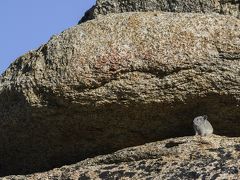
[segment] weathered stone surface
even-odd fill
[[[162,11],[169,12],[183,12],[206,13],[217,13],[221,14],[230,15],[240,18],[240,0],[97,0],[95,5],[85,13],[85,16],[81,19],[79,23],[96,18],[99,15],[105,15],[111,13],[136,12]]]
[[[16,60],[4,74],[0,83],[0,175],[19,174],[43,170],[75,162],[90,156],[110,152],[127,147],[166,138],[189,135],[193,135],[192,121],[197,115],[207,114],[216,134],[235,136],[240,136],[240,111],[239,107],[240,95],[240,30],[240,20],[231,16],[191,14],[157,13],[127,13],[123,14],[113,14],[90,21],[69,29],[58,36],[54,36],[49,42],[35,51],[30,52]]]
[[[149,143],[141,146],[124,149],[111,154],[90,159],[85,160],[76,164],[70,166],[66,166],[43,173],[38,173],[25,176],[13,176],[5,177],[5,180],[11,179],[16,180],[25,179],[29,180],[44,179],[66,179],[70,180],[85,179],[172,179],[176,180],[189,179],[233,179],[237,180],[240,176],[240,138],[228,138],[214,135],[210,137],[187,137],[171,139],[160,142]]]

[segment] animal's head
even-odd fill
[[[207,115],[202,115],[204,116],[199,116],[195,118],[194,117],[193,123],[197,125],[200,125],[204,123],[207,119],[208,118]]]

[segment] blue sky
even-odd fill
[[[0,24],[1,22],[0,31],[0,74],[18,57],[22,55],[30,50],[38,48],[42,44],[46,43],[52,35],[57,34],[70,27],[76,25],[87,9],[88,9],[94,4],[96,0],[28,0],[0,0]]]

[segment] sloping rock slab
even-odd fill
[[[4,178],[4,180],[18,180],[25,179],[29,180],[46,179],[52,180],[55,179],[66,179],[70,180],[85,179],[172,179],[176,180],[189,179],[233,179],[237,180],[240,176],[240,138],[228,138],[214,135],[210,137],[187,137],[171,139],[160,142],[155,142],[141,146],[124,149],[116,152],[115,153],[86,160],[70,166],[66,166],[43,173],[38,173],[25,176],[9,176]]]
[[[127,13],[125,14],[114,14],[90,21],[67,30],[58,36],[54,36],[49,42],[35,51],[30,52],[16,60],[6,71],[1,79],[0,86],[0,174],[20,174],[43,170],[76,162],[85,158],[104,153],[108,153],[126,147],[138,145],[165,138],[192,135],[192,119],[198,115],[207,114],[217,134],[233,136],[240,136],[240,75],[240,20],[231,16],[190,14],[156,13]]]
[[[216,13],[228,15],[231,15],[235,17],[240,18],[240,0],[97,0],[96,5],[87,11],[84,16],[79,23],[85,22],[85,21],[93,19],[100,15],[105,15],[111,13],[136,12],[162,11],[169,12],[182,12],[205,13]]]

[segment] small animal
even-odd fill
[[[209,121],[207,119],[209,118],[205,115],[201,116],[199,116],[195,118],[194,117],[193,123],[193,127],[195,131],[196,135],[204,136],[211,135],[213,132],[213,128]]]

